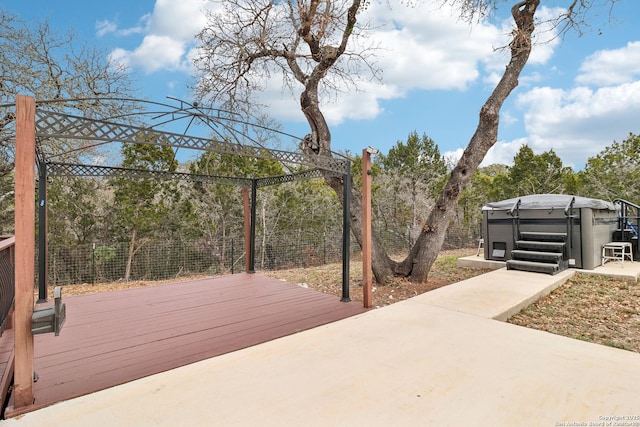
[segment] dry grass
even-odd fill
[[[574,338],[636,352],[640,352],[640,285],[634,281],[578,273],[563,285],[547,296],[536,302],[520,313],[507,320],[511,323]]]
[[[142,287],[155,286],[171,283],[194,280],[195,280],[212,276],[201,275],[203,276],[187,276],[159,281],[120,281],[105,283],[88,284],[88,283],[68,285],[64,285],[60,286],[62,291],[62,296],[71,296],[91,294],[105,292],[109,292]],[[53,298],[53,291],[54,287],[49,286],[47,293],[49,298]],[[35,295],[37,300],[38,296],[36,291]]]
[[[395,278],[386,286],[373,286],[372,292],[374,307],[382,307],[409,298],[413,297],[428,291],[476,276],[488,271],[478,269],[460,268],[456,265],[459,257],[471,255],[473,250],[464,250],[442,251],[430,271],[427,283],[413,283],[403,278]],[[297,284],[325,293],[342,296],[342,281],[341,264],[331,264],[317,267],[264,272],[263,274]],[[363,302],[362,281],[362,262],[352,262],[350,266],[350,297],[352,301]]]

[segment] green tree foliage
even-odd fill
[[[562,161],[552,150],[536,155],[529,146],[523,145],[514,157],[512,166],[497,164],[477,169],[469,186],[462,194],[459,201],[460,219],[459,225],[470,227],[470,231],[477,232],[481,219],[481,207],[487,203],[532,194],[576,194],[577,188],[577,176],[570,167],[564,166]]]
[[[242,190],[237,186],[227,183],[195,183],[191,189],[192,196],[189,201],[193,208],[197,223],[191,223],[190,228],[197,234],[204,238],[207,243],[207,249],[224,264],[227,251],[227,243],[230,237],[241,240],[243,235],[243,205]],[[284,175],[284,169],[280,163],[266,159],[232,155],[222,155],[211,152],[205,152],[197,160],[188,166],[191,173],[222,177],[255,178]],[[261,200],[259,203],[264,203],[263,198],[270,189],[260,189]],[[260,224],[265,224],[264,213],[267,209],[263,207],[260,211],[264,214],[259,219]],[[222,241],[220,248],[216,246]]]
[[[552,149],[539,155],[534,154],[533,150],[528,145],[523,145],[514,158],[514,164],[509,169],[508,177],[509,179],[509,197],[514,197],[532,194],[560,194],[566,192],[568,180],[572,176],[573,172],[571,168],[563,166],[562,160],[556,154]]]
[[[611,200],[622,198],[636,204],[640,203],[640,136],[630,133],[628,138],[621,142],[615,141],[594,157],[589,158],[585,167],[579,174],[579,184],[581,194],[590,197]]]
[[[440,152],[436,143],[424,133],[421,138],[415,130],[408,135],[406,142],[399,141],[388,151],[387,155],[380,155],[375,164],[381,166],[383,175],[375,180],[381,183],[374,190],[374,198],[377,218],[382,221],[381,226],[387,230],[402,230],[401,234],[407,242],[413,243],[421,228],[421,222],[425,219],[423,214],[433,207],[435,197],[442,189],[447,170],[446,163]]]
[[[488,202],[497,201],[507,198],[507,189],[509,180],[508,175],[509,169],[507,165],[499,164],[495,164],[477,169],[469,187],[464,190],[460,198],[459,205],[459,224],[468,229],[468,231],[472,236],[479,233],[479,229],[482,218],[481,208]]]
[[[14,189],[14,174],[13,170],[11,170],[5,174],[0,174],[0,234],[5,235],[14,233],[14,202],[15,198]],[[0,164],[0,170],[2,167]]]
[[[413,194],[417,195],[418,191],[424,191],[428,197],[434,197],[442,190],[443,178],[446,172],[446,162],[440,153],[439,148],[435,142],[424,133],[420,138],[415,130],[408,135],[406,144],[401,141],[397,141],[396,145],[391,148],[386,156],[381,156],[380,161],[385,172],[402,179],[411,189]]]
[[[123,235],[129,235],[129,247],[125,280],[129,280],[134,255],[146,240],[164,228],[162,222],[166,215],[170,205],[176,198],[175,183],[148,178],[131,179],[127,178],[119,178],[112,180],[111,185],[114,190],[113,223]],[[124,158],[122,167],[152,171],[165,171],[174,172],[178,165],[171,147],[154,144],[150,140],[144,143],[123,145],[122,152]],[[153,139],[160,138],[154,135]]]
[[[288,183],[260,189],[258,204],[258,216],[259,220],[257,244],[260,256],[259,263],[266,268],[275,268],[282,267],[282,258],[290,258],[291,245],[292,241],[305,241],[309,245],[302,250],[305,251],[294,256],[303,260],[304,265],[314,265],[323,261],[324,247],[340,245],[340,240],[335,237],[340,235],[342,210],[332,190],[320,180],[312,179]]]
[[[51,181],[47,187],[47,197],[49,206],[48,227],[49,233],[57,244],[82,243],[88,243],[95,239],[97,228],[102,221],[99,215],[99,206],[102,200],[98,195],[98,181],[84,177],[61,177]]]

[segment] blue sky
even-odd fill
[[[433,138],[443,152],[455,160],[474,133],[480,107],[490,93],[507,60],[506,53],[493,49],[505,44],[510,22],[496,19],[471,26],[458,20],[447,10],[425,5],[409,8],[398,4],[399,0],[388,0],[392,7],[374,2],[364,17],[376,28],[369,36],[383,47],[376,53],[383,73],[383,82],[361,82],[360,91],[349,91],[326,103],[324,110],[332,127],[333,149],[358,153],[366,146],[376,146],[384,152],[414,130]],[[498,142],[482,164],[510,163],[522,144],[528,144],[537,154],[553,148],[566,165],[581,169],[589,156],[595,155],[615,140],[622,141],[632,132],[640,134],[640,4],[635,0],[619,0],[609,20],[608,9],[593,10],[600,16],[592,16],[593,28],[580,37],[571,32],[562,41],[539,25],[538,42],[516,89],[503,108]],[[207,2],[203,0],[113,0],[106,2],[63,0],[0,0],[0,5],[26,20],[47,18],[57,31],[74,30],[80,40],[104,48],[113,60],[129,66],[142,97],[161,102],[168,96],[189,100],[191,96],[188,85],[193,83],[189,58],[194,46],[193,36],[206,21],[202,11]],[[284,131],[301,136],[309,132],[297,103],[298,96],[282,90],[280,82],[275,80],[260,99],[271,106],[269,112],[282,123]],[[552,17],[567,0],[543,1],[540,17]]]

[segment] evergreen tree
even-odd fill
[[[114,190],[114,201],[113,212],[115,216],[113,225],[118,228],[123,235],[129,236],[129,242],[124,280],[129,280],[131,276],[132,266],[135,254],[147,240],[162,230],[162,219],[167,213],[175,192],[175,182],[165,182],[150,178],[117,178],[112,180],[111,185]],[[177,165],[172,148],[153,143],[158,141],[158,136],[140,138],[150,138],[143,143],[124,144],[122,148],[123,160],[122,167],[152,171],[160,171],[175,172]]]
[[[636,204],[640,204],[640,136],[630,133],[628,138],[621,142],[615,141],[601,152],[588,160],[584,170],[579,173],[579,180],[580,192],[585,196],[607,200],[624,199]]]

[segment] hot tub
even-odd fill
[[[482,208],[483,212],[482,230],[484,241],[484,255],[487,260],[509,261],[512,257],[512,251],[518,247],[524,236],[551,236],[547,241],[564,240],[563,255],[569,267],[590,270],[601,265],[602,246],[612,240],[613,233],[618,227],[618,210],[612,202],[569,195],[551,194],[538,194],[489,203]]]

